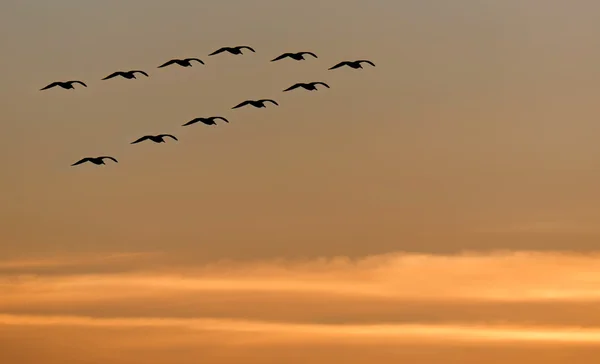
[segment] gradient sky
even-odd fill
[[[403,359],[415,363],[596,363],[600,357],[600,127],[597,110],[600,93],[599,1],[519,0],[359,0],[79,1],[8,0],[0,2],[0,111],[2,127],[0,197],[0,362],[20,363],[235,363],[396,363]],[[280,107],[231,110],[238,102],[254,98],[274,98]],[[332,87],[315,92],[281,92],[295,82],[325,81]],[[245,44],[256,48],[256,54],[206,56],[217,48]],[[168,59],[199,56],[206,66],[156,68]],[[128,144],[144,134],[173,133],[180,142]],[[150,78],[99,80],[116,70],[145,69]],[[318,60],[268,62],[280,53],[314,51]],[[69,166],[84,156],[113,155],[119,164]],[[339,61],[367,58],[376,68],[326,70]],[[89,88],[38,90],[52,81],[82,79]],[[230,124],[180,126],[196,116],[228,117]]]

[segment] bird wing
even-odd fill
[[[150,77],[149,76],[146,72],[139,70],[134,70],[129,72],[133,73],[131,74],[140,73],[146,76],[146,77]]]
[[[115,72],[109,75],[102,79],[103,80],[107,80],[113,78],[117,76],[122,76],[123,74],[124,73],[120,71],[116,71],[118,72]]]
[[[110,156],[102,156],[98,158],[103,159],[109,159],[115,162],[116,163],[118,163],[118,161],[114,158]]]
[[[88,87],[87,86],[84,82],[76,80],[74,81],[68,81],[71,83],[77,83],[83,85],[84,87]]]
[[[169,137],[175,140],[176,141],[178,141],[178,139],[174,136],[170,134],[161,134],[158,136],[163,137]]]
[[[215,119],[220,119],[227,123],[229,123],[229,121],[225,118],[220,116],[216,116],[212,118]]]
[[[135,144],[143,141],[150,138],[149,134],[148,136],[147,134],[146,136],[144,136],[131,143],[131,144]]]
[[[291,86],[286,89],[283,90],[283,92],[289,91],[297,88],[302,86],[302,84],[301,83],[297,83]]]
[[[46,90],[50,88],[54,87],[60,84],[62,82],[60,82],[56,81],[58,82],[53,82],[39,90]]]
[[[215,51],[208,55],[210,56],[215,55],[221,53],[230,49],[230,47],[223,47]]]
[[[186,61],[191,61],[193,60],[198,62],[204,65],[205,63],[201,60],[197,58],[186,58]]]
[[[367,63],[375,67],[375,64],[372,62],[368,60],[359,60],[356,62],[361,63]]]
[[[170,60],[159,66],[158,67],[158,68],[162,68],[168,66],[177,62],[177,59],[173,59],[171,60]]]
[[[232,108],[233,109],[239,108],[244,106],[250,104],[251,100],[247,100],[245,101],[244,101],[237,105]]]
[[[270,102],[278,106],[280,105],[275,101],[271,99],[260,99],[262,100],[258,100],[263,103],[266,102]]]
[[[186,126],[194,124],[201,120],[201,118],[196,118],[192,120],[191,120],[181,126]]]
[[[245,49],[244,48],[249,50],[253,52],[255,52],[255,51],[252,47],[248,46],[238,46],[237,48],[241,49]]]
[[[90,159],[91,158],[87,157],[85,158],[84,158],[73,164],[70,166],[75,166],[86,162],[90,160]]]
[[[317,85],[319,84],[324,86],[328,88],[329,88],[331,87],[327,84],[323,82],[317,81],[319,82],[313,82],[313,85]]]
[[[277,61],[290,56],[292,54],[290,53],[285,53],[281,54],[281,55],[277,57],[270,61],[272,62]]]
[[[336,69],[343,66],[348,64],[348,61],[345,61],[341,62],[337,64],[330,68],[328,69],[331,70]]]
[[[311,52],[300,52],[302,55],[307,54],[313,56],[314,58],[318,58],[317,55]]]

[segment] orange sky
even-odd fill
[[[50,2],[9,0],[0,3],[0,42],[3,50],[0,107],[2,127],[0,197],[0,363],[233,363],[243,360],[253,363],[439,363],[596,363],[598,359],[600,282],[598,242],[600,237],[600,125],[597,118],[600,53],[597,3],[530,0],[387,1],[241,1],[146,0],[87,2],[64,0]],[[180,139],[177,143],[129,145],[141,135],[171,132]],[[231,110],[232,106],[248,98],[274,98],[280,107]],[[99,81],[112,71],[145,69],[149,79]],[[317,53],[318,60],[268,62],[280,53],[304,50]],[[372,59],[376,68],[326,70],[343,59]],[[38,91],[51,81],[81,79],[87,89]],[[331,90],[281,92],[295,82],[327,81]],[[223,45],[254,46],[256,54],[206,56]],[[69,166],[83,156],[116,156],[119,164]],[[230,124],[180,126],[196,116],[227,116]],[[200,57],[206,66],[156,68],[165,60]]]

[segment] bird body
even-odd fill
[[[160,134],[158,135],[146,135],[138,139],[131,143],[131,144],[135,144],[146,140],[149,140],[155,143],[165,143],[164,137],[169,137],[175,140],[175,142],[179,140],[174,136],[170,134]]]
[[[210,117],[205,117],[207,118],[201,117],[195,118],[192,120],[182,125],[182,126],[186,126],[194,124],[198,122],[205,123],[203,124],[210,125],[217,125],[215,119],[220,119],[227,123],[229,123],[229,122],[226,118],[218,116],[214,116]]]
[[[322,85],[326,87],[327,88],[331,88],[327,84],[323,82],[317,81],[318,82],[302,83],[297,83],[282,91],[284,92],[292,90],[301,87],[307,90],[312,91],[316,91],[318,90],[316,86],[317,85]]]
[[[286,58],[290,58],[297,61],[305,60],[304,55],[307,54],[313,56],[314,58],[318,58],[315,54],[311,52],[307,52],[303,51],[304,52],[290,53],[284,53],[270,61],[272,62],[280,60]]]
[[[104,159],[108,159],[112,160],[116,163],[118,163],[118,162],[115,158],[108,156],[102,156],[98,157],[88,157],[84,158],[73,164],[70,166],[75,166],[86,162],[90,162],[96,165],[105,165]]]
[[[257,108],[264,108],[266,107],[265,103],[268,102],[272,103],[277,106],[279,106],[279,105],[276,101],[269,99],[261,99],[259,100],[248,100],[244,101],[237,105],[232,108],[233,109],[239,108],[244,106],[249,105],[253,106]]]
[[[149,77],[147,73],[143,71],[139,70],[133,70],[129,71],[118,71],[111,74],[102,79],[103,80],[107,80],[115,77],[120,76],[127,79],[136,79],[135,73],[139,73],[144,75],[147,77]]]
[[[204,65],[203,61],[197,58],[188,58],[184,59],[173,59],[159,66],[158,67],[158,68],[162,68],[173,64],[176,64],[183,67],[191,67],[192,65],[191,61],[196,61]]]
[[[77,83],[82,85],[87,88],[87,85],[81,81],[75,80],[71,80],[73,81],[59,81],[53,82],[41,89],[39,90],[45,90],[58,86],[64,89],[74,89],[74,88],[73,84]]]
[[[222,53],[223,52],[228,52],[235,55],[241,55],[243,54],[241,50],[243,49],[247,49],[253,52],[255,52],[256,51],[252,48],[248,46],[238,46],[234,47],[223,47],[215,51],[208,55],[210,56]]]
[[[346,66],[350,67],[354,69],[362,69],[362,63],[367,63],[375,67],[374,63],[368,60],[358,60],[354,61],[344,61],[337,64],[330,68],[328,69],[331,70],[336,69],[342,67],[342,66]]]

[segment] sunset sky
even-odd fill
[[[0,364],[160,364],[306,363],[519,364],[598,363],[600,355],[600,51],[600,2],[583,0],[320,0],[223,0],[217,1],[159,0],[8,0],[0,2],[0,113],[2,126],[0,196]],[[172,132],[180,142],[129,144],[142,135]],[[274,98],[280,107],[230,109],[245,99]],[[113,155],[119,164],[69,166],[85,156]],[[370,59],[375,68],[326,70],[342,60]],[[229,118],[230,124],[180,126],[195,117],[218,115]],[[146,70],[150,78],[100,80],[116,70]],[[38,90],[57,80],[82,80],[88,88]],[[269,61],[284,52],[313,51],[319,59]],[[331,89],[281,91],[297,82],[326,81]],[[171,58],[200,57],[206,65],[157,67]],[[219,47],[251,45],[257,53],[208,55]]]

